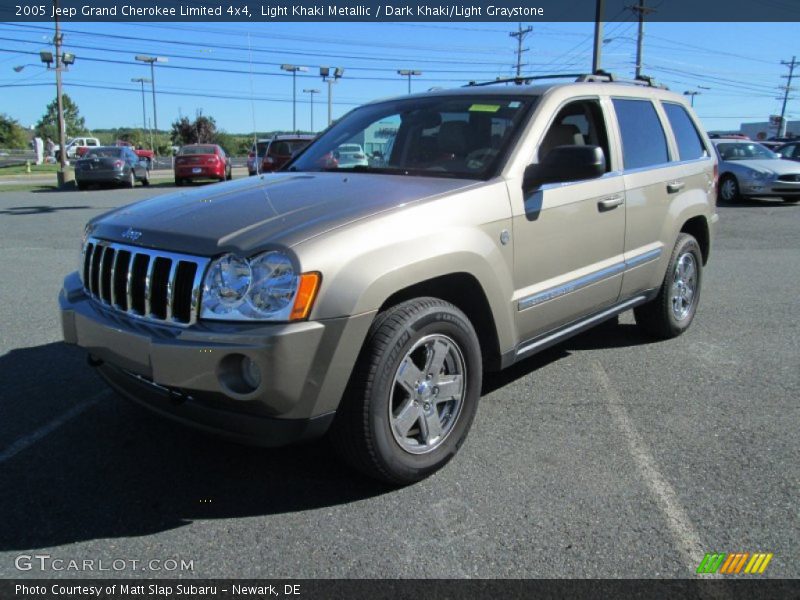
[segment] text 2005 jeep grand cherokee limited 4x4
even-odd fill
[[[660,339],[680,335],[690,324],[697,309],[715,218],[715,157],[708,140],[682,97],[650,85],[616,82],[611,77],[594,75],[561,85],[473,86],[371,103],[350,112],[278,173],[148,199],[95,218],[86,227],[81,268],[66,278],[60,301],[65,340],[85,348],[107,383],[119,393],[165,415],[244,442],[273,446],[328,434],[345,459],[372,477],[399,484],[417,481],[443,466],[463,443],[476,412],[484,369],[501,369],[629,308],[642,328]],[[361,144],[370,164],[340,166],[331,158],[342,144]]]

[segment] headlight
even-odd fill
[[[767,179],[773,173],[766,171],[760,171],[752,169],[748,169],[748,174],[751,178],[760,180]]]
[[[321,278],[318,273],[297,274],[290,258],[282,252],[270,251],[245,260],[232,254],[225,255],[212,262],[205,277],[200,318],[231,320],[257,320],[286,321],[302,319],[309,314]]]

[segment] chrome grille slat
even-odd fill
[[[166,316],[166,321],[171,321],[173,318],[173,305],[175,289],[175,281],[178,265],[180,261],[173,260],[171,264],[170,271],[167,282]]]
[[[144,297],[144,316],[149,316],[152,312],[152,292],[153,274],[156,262],[156,257],[151,255],[148,266],[147,273],[145,278]]]
[[[110,300],[112,306],[116,307],[118,303],[116,296],[116,292],[115,277],[117,267],[119,260],[120,252],[116,250],[110,272]]]
[[[155,323],[187,326],[196,322],[199,311],[200,290],[210,259],[206,258],[127,245],[89,237],[85,244],[82,271],[84,275],[84,289],[97,302],[119,313],[138,319]],[[144,308],[144,314],[140,314],[134,307]],[[158,262],[157,282],[153,280]],[[125,298],[123,307],[122,291],[123,283]],[[183,284],[175,285],[181,276]],[[191,290],[188,285],[190,276],[192,280]],[[156,305],[156,313],[151,312]],[[194,276],[189,269],[194,269]]]

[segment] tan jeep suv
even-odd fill
[[[715,221],[716,162],[708,140],[683,97],[642,82],[621,83],[607,76],[587,76],[565,84],[472,86],[370,103],[347,114],[277,173],[152,198],[96,217],[86,227],[81,268],[66,278],[60,300],[64,338],[88,350],[90,361],[114,390],[164,415],[247,443],[278,445],[328,434],[346,460],[371,476],[397,484],[415,482],[442,467],[464,442],[477,408],[484,370],[501,369],[630,308],[643,330],[659,338],[676,337],[689,327],[697,309]],[[359,144],[375,161],[344,166],[329,159],[341,144]]]

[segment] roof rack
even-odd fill
[[[599,70],[589,74],[581,73],[559,73],[543,75],[527,76],[498,79],[482,82],[471,81],[463,87],[476,87],[507,83],[513,83],[516,85],[527,85],[534,81],[552,79],[572,79],[576,82],[610,82],[651,87],[656,87],[662,89],[668,89],[667,87],[656,83],[653,77],[641,75],[633,79],[618,78],[614,74],[601,70]]]

